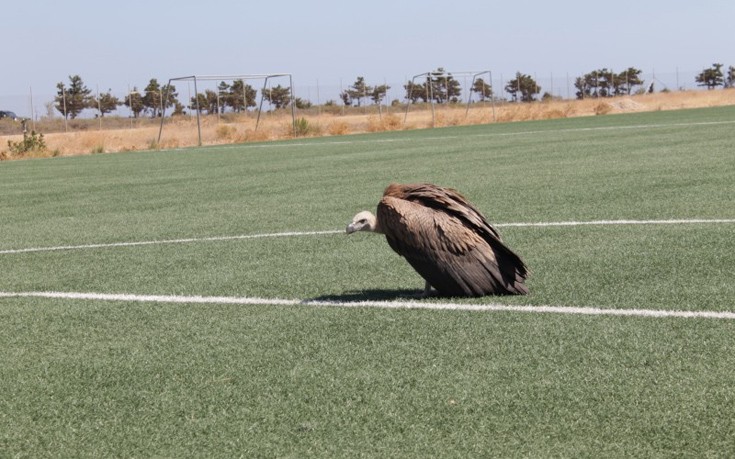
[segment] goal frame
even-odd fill
[[[446,71],[440,72],[434,71],[426,72],[413,76],[409,84],[409,92],[407,96],[406,111],[404,117],[404,124],[406,123],[411,103],[410,93],[410,89],[415,83],[416,78],[445,78],[459,76],[472,76],[472,82],[467,90],[468,94],[467,98],[465,116],[466,118],[469,112],[472,96],[472,88],[477,78],[483,75],[488,75],[488,84],[492,89],[492,73],[490,70],[472,71],[464,71],[454,72]],[[431,105],[432,117],[432,127],[435,127],[435,104],[433,94],[433,85],[428,86],[429,93],[428,97]],[[493,117],[494,122],[496,120],[495,101],[495,97],[491,96],[491,101]]]
[[[256,125],[255,130],[257,131],[260,120],[264,98],[264,94],[268,86],[269,80],[277,78],[288,78],[289,84],[289,103],[291,107],[292,125],[294,136],[296,131],[295,104],[295,100],[292,74],[288,73],[272,73],[268,74],[248,74],[226,75],[194,75],[170,78],[162,100],[168,99],[168,91],[173,81],[193,81],[194,85],[194,100],[196,107],[196,113],[198,137],[198,146],[202,146],[201,125],[201,110],[199,104],[197,81],[228,81],[241,80],[246,81],[259,80],[263,80],[263,86],[261,90],[261,97],[257,113]],[[161,111],[161,120],[157,142],[160,144],[165,117],[165,103]]]

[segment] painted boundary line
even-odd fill
[[[735,219],[669,219],[667,220],[607,220],[585,221],[551,222],[527,223],[509,223],[493,224],[497,227],[550,227],[573,226],[593,226],[597,225],[601,226],[622,225],[666,225],[689,224],[730,224],[735,223]]]
[[[107,243],[80,245],[45,247],[40,247],[17,249],[0,250],[0,255],[7,254],[15,254],[37,252],[90,249],[102,248],[128,247],[154,245],[177,244],[204,242],[211,242],[237,240],[267,238],[269,238],[321,235],[334,234],[345,232],[340,230],[330,230],[326,231],[291,232],[273,233],[268,233],[247,235],[223,236],[196,238],[188,238],[165,240],[137,241],[129,242]]]
[[[316,300],[280,299],[276,298],[199,296],[116,294],[68,292],[0,292],[0,298],[33,298],[152,303],[198,304],[258,305],[324,307],[402,309],[445,310],[462,311],[539,313],[604,316],[622,316],[664,318],[701,318],[735,320],[735,312],[719,311],[689,311],[632,309],[616,309],[592,307],[575,307],[543,305],[539,306],[507,305],[493,303],[487,304],[438,303],[413,300],[398,301],[359,301],[351,302]]]
[[[155,245],[193,243],[269,238],[329,235],[344,233],[344,230],[326,230],[319,231],[267,233],[246,235],[224,236],[162,240],[140,241],[63,246],[37,247],[0,250],[0,255],[7,255],[27,253],[106,248],[127,247]],[[494,224],[497,228],[508,227],[552,227],[626,225],[665,225],[688,224],[735,224],[735,219],[672,219],[670,220],[611,220],[521,223],[506,223]]]

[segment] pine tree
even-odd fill
[[[506,92],[511,94],[514,101],[530,102],[535,100],[535,95],[541,92],[541,88],[530,75],[526,75],[519,72],[516,73],[516,78],[508,82],[505,88]]]
[[[123,102],[123,106],[124,105],[129,108],[134,118],[138,118],[145,109],[145,105],[143,103],[143,98],[135,86],[132,91],[130,91]]]
[[[280,85],[265,90],[263,94],[263,98],[273,105],[277,109],[284,108],[288,107],[291,101],[291,91],[289,87],[283,87]]]
[[[722,71],[723,64],[714,63],[711,68],[705,69],[699,74],[695,77],[695,81],[697,82],[699,86],[706,86],[708,90],[712,90],[718,86],[724,86],[724,77]]]
[[[100,113],[101,118],[106,114],[116,110],[118,106],[123,103],[115,96],[111,92],[111,88],[105,93],[99,94],[96,106]]]
[[[487,99],[491,99],[493,95],[492,87],[481,78],[476,78],[470,91],[477,93],[481,101],[485,101]]]
[[[57,95],[55,98],[55,108],[63,115],[67,118],[75,119],[85,108],[92,108],[96,107],[96,102],[91,94],[91,90],[86,87],[79,75],[69,76],[70,83],[68,89],[62,81],[57,84]]]

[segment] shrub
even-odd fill
[[[303,117],[300,118],[296,119],[294,126],[294,135],[297,137],[301,137],[311,135],[319,135],[321,130],[318,125],[313,124]]]
[[[231,126],[222,124],[224,125],[219,125],[216,129],[216,133],[217,139],[224,140],[230,140],[234,138],[236,134],[236,129]]]
[[[46,150],[46,146],[43,134],[38,134],[34,131],[31,131],[30,136],[27,131],[23,133],[23,140],[19,142],[8,141],[9,150],[12,154],[21,155],[28,153],[43,152]]]
[[[330,135],[345,135],[350,132],[350,128],[348,124],[343,121],[335,121],[328,126],[327,130]]]
[[[609,113],[612,111],[612,107],[608,104],[603,102],[601,102],[594,107],[594,111],[595,115],[604,115]]]
[[[298,137],[299,136],[304,136],[308,134],[309,130],[309,121],[302,117],[295,120],[294,127],[294,135]]]

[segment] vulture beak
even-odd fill
[[[348,235],[353,233],[359,231],[359,229],[360,228],[356,227],[356,223],[350,223],[346,228],[346,234],[348,234]]]

